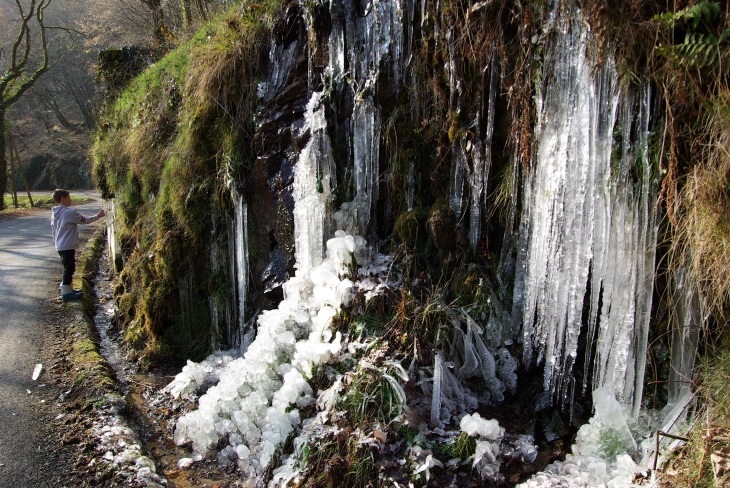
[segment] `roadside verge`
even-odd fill
[[[99,226],[77,259],[77,273],[74,277],[73,288],[83,290],[84,296],[82,300],[65,304],[73,319],[65,327],[69,366],[74,373],[73,386],[67,400],[91,422],[85,434],[90,438],[88,444],[93,445],[93,452],[87,453],[89,471],[94,472],[94,479],[116,487],[119,483],[129,486],[161,487],[164,482],[157,474],[154,462],[142,453],[141,443],[136,432],[130,428],[125,417],[126,402],[113,370],[100,351],[100,338],[94,322],[96,299],[94,282],[99,270],[99,263],[106,244],[105,226]]]

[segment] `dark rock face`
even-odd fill
[[[245,194],[249,215],[249,245],[250,279],[253,283],[252,309],[262,309],[274,307],[283,297],[282,285],[294,271],[295,256],[293,215],[294,203],[292,188],[294,177],[294,166],[300,149],[306,144],[309,134],[302,134],[303,117],[308,99],[308,71],[307,40],[301,9],[297,4],[290,4],[282,13],[273,29],[273,45],[268,78],[262,85],[265,89],[257,113],[257,125],[254,137],[257,156],[252,168],[245,178],[248,182]]]
[[[449,92],[447,67],[441,59],[447,54],[433,42],[433,25],[415,20],[421,17],[417,3],[407,2],[400,9],[346,0],[317,5],[289,4],[280,14],[273,29],[265,79],[259,84],[254,141],[256,157],[241,177],[246,181],[244,196],[248,206],[249,290],[246,309],[253,311],[275,307],[282,298],[282,285],[295,271],[294,179],[301,154],[314,137],[325,139],[332,166],[327,211],[334,214],[346,204],[365,201],[365,223],[358,221],[359,232],[370,244],[383,249],[388,244],[411,246],[422,245],[438,251],[439,264],[449,270],[458,264],[460,254],[471,253],[466,230],[457,227],[457,222],[465,223],[465,214],[455,215],[448,203],[452,136],[469,133],[472,139],[485,130],[483,126],[468,126],[483,107],[485,83],[478,83],[468,90],[471,99],[460,116],[450,106],[458,94]],[[326,134],[310,130],[305,113],[314,93],[322,92]],[[363,184],[363,159],[370,158],[372,179]],[[323,231],[336,230],[334,218]],[[509,117],[501,117],[505,124],[509,125]]]

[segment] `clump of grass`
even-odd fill
[[[375,422],[388,423],[394,419],[400,417],[407,409],[405,393],[396,378],[401,374],[398,370],[403,370],[397,364],[391,363],[379,368],[363,361],[354,375],[346,393],[340,401],[340,407],[347,412],[348,418],[355,419],[362,425]]]
[[[730,92],[725,92],[716,102],[713,112],[708,119],[706,126],[709,141],[704,150],[704,157],[690,170],[679,196],[679,211],[677,215],[676,235],[673,241],[674,265],[686,267],[693,275],[700,293],[712,311],[721,316],[730,299],[730,196],[730,154],[727,149],[730,145]]]
[[[377,476],[376,458],[374,453],[368,445],[361,445],[358,440],[359,436],[355,435],[352,430],[344,429],[335,434],[329,433],[321,439],[311,442],[303,448],[302,454],[303,466],[305,470],[301,486],[322,487],[336,487],[340,486],[355,487],[373,486],[373,483]]]
[[[697,422],[689,435],[689,442],[681,449],[661,476],[662,481],[669,478],[668,482],[674,486],[692,486],[696,488],[708,488],[716,486],[710,456],[713,451],[722,449],[730,444],[730,352],[726,350],[716,355],[708,354],[701,360],[696,372],[696,393],[703,407],[695,415]]]
[[[370,485],[377,476],[377,472],[375,462],[375,457],[369,445],[360,445],[356,438],[350,438],[347,460],[349,467],[347,474],[346,486],[363,487]]]
[[[476,447],[476,438],[470,437],[467,433],[463,432],[451,442],[442,444],[435,444],[433,447],[438,459],[460,459],[463,461],[474,455]]]

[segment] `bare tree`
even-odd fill
[[[46,34],[49,28],[44,23],[44,12],[53,0],[31,0],[27,12],[19,0],[15,1],[21,17],[19,31],[11,47],[6,49],[0,49],[0,60],[5,65],[5,70],[0,78],[0,196],[4,196],[7,185],[7,166],[5,135],[6,111],[25,94],[52,65],[49,61],[47,38]],[[34,61],[34,42],[39,42],[40,60]],[[4,209],[4,198],[0,198],[0,210]],[[37,28],[38,32],[34,36],[33,31]]]

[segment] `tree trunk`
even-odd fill
[[[0,211],[5,209],[4,197],[7,185],[7,164],[5,146],[6,146],[5,139],[5,108],[0,109],[0,198]]]
[[[27,194],[29,200],[29,204],[32,209],[35,205],[31,193],[30,186],[29,186],[25,175],[24,170],[20,162],[19,152],[18,151],[13,138],[11,134],[7,134],[9,135],[9,139],[11,158],[17,163],[16,165],[23,181]]]
[[[78,94],[75,89],[71,93],[82,115],[84,122],[89,129],[93,130],[96,124],[95,118],[91,109],[88,105],[85,100],[82,99],[82,95]]]
[[[51,99],[48,104],[56,116],[61,125],[67,129],[72,130],[74,129],[73,125],[68,121],[62,113],[59,106],[55,100]]]
[[[189,27],[192,21],[191,14],[191,0],[180,0],[183,20],[185,27]]]
[[[16,175],[15,170],[16,166],[15,163],[15,159],[11,150],[9,161],[10,163],[10,171],[12,187],[12,199],[14,207],[18,209],[18,201],[16,179]],[[7,137],[12,137],[9,133]]]

